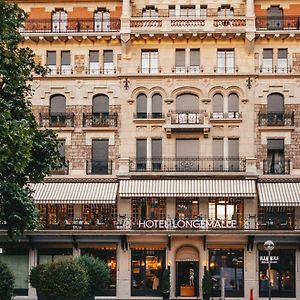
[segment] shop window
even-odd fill
[[[141,250],[135,249],[131,249],[131,296],[161,296],[162,280],[162,275],[165,268],[165,258],[166,260],[165,250],[155,250],[145,249]]]
[[[259,227],[262,229],[292,229],[294,228],[295,218],[295,208],[293,207],[274,207],[270,206],[272,207],[259,207]]]
[[[268,291],[269,285],[268,278],[270,278],[271,286],[271,295],[273,299],[273,297],[286,298],[296,298],[295,281],[295,250],[287,249],[274,249],[271,253],[271,271],[269,275],[268,270],[268,253],[265,251],[259,251],[259,297],[268,297]]]
[[[15,287],[14,291],[16,296],[28,296],[28,287],[29,265],[29,253],[28,249],[23,249],[19,247],[15,248],[5,248],[5,246],[2,250],[1,259],[4,263],[6,263],[12,272],[15,278]]]
[[[166,218],[166,202],[164,198],[141,198],[137,199],[133,198],[132,201],[132,215],[133,223],[137,225],[139,221],[150,220],[165,220]]]
[[[99,32],[106,32],[110,31],[110,12],[104,8],[102,9],[98,9],[98,10],[94,12],[94,31]]]
[[[141,55],[141,73],[157,73],[159,72],[158,61],[158,50],[142,50]]]
[[[111,274],[110,281],[107,287],[103,289],[102,289],[101,293],[100,293],[95,296],[116,296],[117,276],[117,253],[116,249],[110,249],[104,248],[106,249],[99,248],[101,249],[93,248],[81,248],[81,255],[91,255],[99,259],[104,262],[110,271],[110,276]]]
[[[199,213],[199,203],[198,199],[176,199],[176,217],[179,219],[194,219],[198,217]]]
[[[40,248],[42,249],[38,249],[38,264],[43,264],[56,262],[72,258],[73,256],[73,249],[71,248]]]
[[[225,278],[225,297],[244,297],[244,254],[243,250],[235,249],[209,249],[209,269],[212,277],[213,289],[213,297],[221,297],[221,278]]]
[[[68,25],[67,22],[67,12],[63,10],[59,9],[61,10],[56,10],[56,11],[52,13],[52,32],[67,32]]]
[[[209,218],[212,220],[226,220],[228,221],[235,220],[238,226],[242,227],[243,226],[244,212],[244,203],[242,199],[232,198],[220,198],[218,199],[210,199],[209,202]]]

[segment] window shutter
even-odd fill
[[[104,63],[112,63],[113,61],[113,50],[104,50],[103,54],[104,56]]]
[[[199,66],[200,64],[200,49],[191,49],[190,52],[190,66]]]
[[[70,51],[62,51],[61,54],[61,65],[70,65]]]
[[[175,58],[175,63],[176,67],[184,67],[185,65],[185,49],[176,49]]]

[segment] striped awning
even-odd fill
[[[220,180],[210,179],[176,180],[170,179],[172,180],[120,180],[120,186],[119,193],[120,197],[133,197],[137,196],[150,197],[255,197],[256,195],[255,180]]]
[[[118,187],[118,183],[114,182],[73,182],[48,182],[44,183],[32,184],[32,187],[35,192],[34,192],[33,196],[35,203],[41,204],[45,203],[54,204],[60,204],[64,203],[71,204],[100,204],[107,203],[114,204],[116,200],[117,193]]]
[[[261,206],[300,206],[300,182],[265,182],[263,183],[258,183],[258,189],[259,201]]]

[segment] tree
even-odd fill
[[[21,234],[26,230],[30,230],[37,227],[39,221],[38,212],[33,202],[30,182],[34,183],[41,182],[51,169],[62,165],[55,134],[49,130],[40,130],[30,109],[30,104],[27,97],[33,92],[30,83],[33,78],[33,74],[44,75],[45,69],[35,63],[33,51],[28,48],[19,48],[22,38],[19,31],[26,18],[26,13],[15,4],[9,4],[4,0],[0,0],[0,126],[0,223],[7,223],[8,233],[10,237]]]
[[[7,265],[0,259],[0,300],[10,300],[12,299],[14,295],[14,291],[15,281],[14,277],[11,271]]]

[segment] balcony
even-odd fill
[[[120,19],[98,20],[85,18],[78,18],[74,19],[69,19],[64,23],[59,23],[55,24],[51,19],[28,19],[25,23],[24,27],[19,30],[23,33],[44,33],[56,35],[56,34],[83,33],[103,33],[116,32],[120,31],[121,23]]]
[[[69,161],[66,161],[64,165],[62,167],[50,170],[50,174],[48,175],[69,175]]]
[[[162,157],[164,158],[140,159],[131,159],[129,165],[129,171],[132,172],[246,172],[246,162],[244,158],[238,158],[240,157],[233,158],[213,157],[203,157],[193,158],[189,157],[185,158],[170,158]]]
[[[242,113],[237,111],[234,111],[230,112],[212,112],[210,115],[210,122],[241,122],[242,120]]]
[[[111,175],[112,173],[112,160],[105,161],[97,160],[89,160],[87,161],[86,162],[86,174],[89,175]]]
[[[294,126],[294,112],[290,113],[276,112],[263,113],[259,112],[258,116],[259,120],[259,126],[290,126],[288,127]]]
[[[102,127],[117,127],[118,125],[118,114],[116,113],[111,114],[105,113],[84,113],[83,116],[83,127],[97,127],[95,128]]]
[[[259,31],[288,30],[299,30],[300,28],[300,17],[298,16],[285,16],[281,18],[279,17],[272,17],[262,16],[260,17],[256,17],[256,29]]]
[[[134,113],[133,118],[136,119],[142,120],[153,119],[163,119],[165,118],[165,114],[163,113],[158,113],[160,112],[154,113],[148,113],[144,112],[146,113]]]
[[[286,160],[282,159],[278,160],[272,159],[266,159],[268,160],[263,160],[263,174],[268,175],[289,175],[290,173],[290,164],[291,164],[290,160]]]
[[[74,127],[74,113],[40,113],[39,118],[39,125],[42,127]]]

